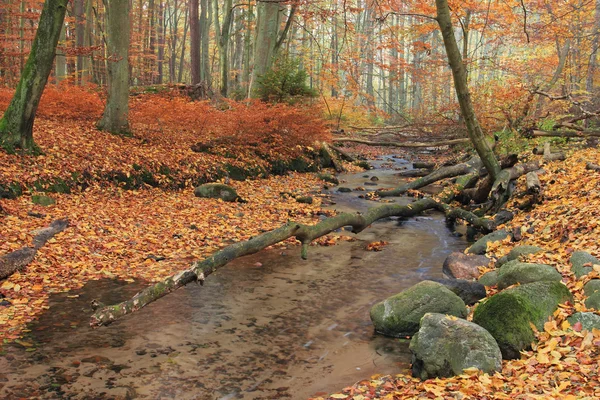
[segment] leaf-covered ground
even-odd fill
[[[562,306],[555,312],[553,319],[546,323],[544,331],[538,333],[539,342],[531,351],[523,352],[520,360],[504,361],[502,371],[492,375],[484,374],[474,370],[453,378],[422,381],[406,375],[386,376],[374,376],[336,393],[317,399],[388,399],[600,399],[600,331],[584,332],[577,326],[571,327],[565,318],[577,311],[598,311],[587,310],[584,304],[583,285],[590,279],[600,277],[600,265],[584,278],[578,281],[572,273],[569,262],[570,254],[576,250],[586,250],[596,257],[600,256],[600,173],[585,169],[586,162],[600,163],[600,151],[593,149],[574,152],[566,161],[549,163],[544,166],[547,173],[539,176],[545,193],[543,202],[527,212],[520,212],[507,228],[521,227],[522,241],[515,243],[507,241],[490,244],[487,252],[497,258],[507,254],[514,246],[526,244],[540,246],[548,251],[530,256],[528,260],[554,265],[563,276],[563,282],[574,292],[575,304]],[[525,180],[520,177],[518,190],[524,190]],[[509,205],[515,208],[520,201],[516,200]]]

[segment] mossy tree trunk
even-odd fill
[[[107,22],[106,26],[107,38],[107,46],[108,96],[103,115],[97,125],[98,129],[117,134],[129,133],[128,112],[129,82],[129,63],[128,58],[129,54],[130,24],[129,2],[121,0],[102,0],[105,6]]]
[[[467,71],[462,59],[460,51],[456,41],[447,0],[436,0],[437,14],[437,21],[440,27],[442,34],[449,64],[451,68],[453,76],[455,88],[464,121],[466,125],[469,137],[490,176],[495,180],[500,172],[500,165],[493,152],[493,148],[483,132],[476,117],[467,83]]]
[[[56,54],[56,47],[60,37],[66,11],[68,0],[46,0],[41,14],[37,31],[32,46],[30,54],[13,97],[3,117],[0,121],[0,146],[9,151],[13,151],[18,148],[28,151],[35,151],[36,147],[33,138],[33,128],[35,116],[42,94],[53,66],[53,62]]]

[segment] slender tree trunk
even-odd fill
[[[149,22],[148,32],[149,36],[148,42],[147,61],[147,66],[146,68],[148,76],[148,80],[150,84],[154,84],[156,80],[155,68],[156,62],[155,56],[156,46],[156,32],[155,21],[156,17],[155,8],[155,0],[149,0],[148,10],[149,14],[148,18]]]
[[[229,74],[229,45],[230,33],[233,17],[233,7],[232,0],[225,0],[223,7],[223,23],[221,28],[220,26],[218,9],[219,11],[218,0],[214,0],[213,21],[214,19],[215,30],[217,33],[217,42],[219,54],[220,78],[219,86],[221,95],[227,97],[228,92]]]
[[[165,35],[166,29],[165,8],[164,4],[162,0],[160,0],[159,3],[158,26],[159,30],[158,33],[158,41],[157,72],[157,83],[162,85],[163,81],[163,71],[165,48]]]
[[[185,54],[186,40],[189,25],[188,22],[188,9],[186,8],[184,16],[184,28],[183,35],[181,43],[181,51],[179,67],[178,78],[178,82],[183,82],[183,75]]]
[[[85,4],[85,16],[84,39],[84,46],[89,48],[93,46],[93,35],[92,31],[93,21],[93,8],[92,0],[87,0]],[[88,82],[93,78],[93,74],[92,70],[93,66],[93,52],[88,56],[83,57],[82,68],[82,78],[84,82]]]
[[[66,27],[63,25],[61,28],[61,30],[59,42],[60,48],[56,56],[56,60],[55,75],[56,85],[59,86],[61,82],[67,78],[67,68],[66,57],[64,54],[64,47],[66,40]]]
[[[242,81],[246,89],[248,89],[250,85],[250,70],[252,51],[252,34],[250,28],[252,23],[254,19],[254,11],[253,4],[251,1],[246,14],[246,28],[244,40],[243,69],[242,77]]]
[[[592,94],[594,87],[594,76],[597,66],[597,56],[600,39],[600,0],[596,0],[595,7],[594,23],[592,45],[591,53],[588,66],[586,81],[586,91]]]
[[[80,49],[79,50],[76,61],[76,79],[77,83],[81,84],[83,80],[83,64],[84,56],[80,52],[82,47],[84,47],[85,33],[85,0],[75,0],[74,4],[75,24],[75,34],[76,38],[75,43],[76,47]]]
[[[129,133],[128,112],[129,82],[129,39],[130,13],[128,1],[116,0],[103,0],[106,12],[107,51],[108,55],[107,65],[108,79],[108,97],[103,116],[97,125],[98,129],[107,131],[116,134]]]
[[[466,69],[462,60],[455,36],[447,0],[436,0],[437,16],[437,20],[441,30],[449,63],[453,74],[455,89],[469,136],[486,169],[491,177],[495,180],[500,172],[500,166],[494,154],[491,146],[484,134],[475,115],[467,83]]]
[[[201,81],[205,82],[210,89],[211,84],[210,73],[209,49],[210,33],[209,29],[210,27],[210,20],[208,16],[210,5],[209,0],[200,0],[201,11],[200,12],[200,31],[201,37],[200,44],[201,48],[200,59],[200,77]]]
[[[190,66],[191,84],[195,85],[201,82],[200,69],[201,71],[200,63],[201,39],[199,15],[199,0],[190,0],[189,4],[190,12],[189,10],[190,24]]]
[[[17,148],[29,151],[35,151],[36,147],[33,138],[33,128],[36,111],[44,89],[53,66],[57,46],[63,25],[68,0],[46,0],[41,14],[37,31],[32,46],[31,51],[12,99],[0,122],[0,146],[10,152]]]

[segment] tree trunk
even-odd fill
[[[229,73],[229,45],[230,33],[233,17],[233,7],[232,0],[225,0],[223,7],[223,11],[224,15],[222,28],[220,28],[218,10],[218,0],[214,0],[214,6],[213,15],[215,30],[217,33],[217,42],[219,54],[220,78],[219,86],[221,95],[227,97],[228,93]]]
[[[259,2],[257,5],[257,15],[256,36],[254,52],[254,67],[251,80],[252,86],[250,92],[253,97],[255,90],[258,86],[259,80],[270,68],[274,60],[274,55],[275,46],[277,42],[280,22],[281,10],[280,2],[268,2]]]
[[[210,21],[208,14],[210,6],[209,0],[200,0],[201,9],[200,16],[201,47],[201,56],[200,63],[201,69],[200,71],[201,81],[206,82],[208,88],[211,87],[210,64],[209,59]]]
[[[97,124],[98,129],[107,131],[116,134],[129,133],[128,112],[129,82],[129,64],[128,60],[129,50],[129,31],[130,17],[128,1],[116,0],[103,0],[106,11],[107,52],[108,56],[107,64],[108,78],[108,96],[102,119]]]
[[[162,0],[159,1],[158,28],[159,28],[158,35],[158,41],[157,72],[158,75],[156,80],[158,84],[163,84],[163,73],[165,42],[166,23],[165,14],[165,8]]]
[[[78,49],[78,52],[76,64],[76,82],[82,85],[83,79],[83,70],[84,56],[80,54],[81,50],[84,46],[85,36],[85,0],[75,0],[74,4],[75,22],[75,33],[76,39],[75,44]]]
[[[53,66],[57,45],[63,25],[68,0],[46,0],[41,14],[37,31],[32,46],[31,51],[12,100],[0,122],[0,146],[10,152],[18,148],[28,151],[35,151],[36,147],[33,138],[33,128],[36,111],[44,89]]]
[[[200,69],[200,56],[201,44],[200,46],[201,39],[199,15],[199,0],[190,0],[189,4],[190,12],[189,10],[190,26],[190,54],[191,84],[195,85],[201,82]]]
[[[500,166],[493,152],[492,146],[485,136],[476,117],[471,100],[470,94],[467,83],[466,69],[463,63],[455,37],[447,0],[436,0],[437,14],[437,20],[441,30],[449,63],[452,70],[455,88],[461,110],[467,129],[469,137],[481,159],[490,176],[495,180],[500,172]]]

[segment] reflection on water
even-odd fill
[[[89,399],[108,398],[247,399],[302,399],[319,392],[331,392],[377,373],[398,373],[406,370],[410,359],[406,343],[374,334],[369,318],[371,305],[428,277],[440,277],[442,261],[449,252],[464,248],[464,242],[450,234],[440,216],[431,214],[402,222],[392,219],[377,223],[358,236],[359,241],[342,243],[332,247],[311,247],[308,261],[300,260],[298,248],[268,250],[233,262],[209,278],[204,286],[191,285],[108,327],[92,330],[88,326],[90,300],[97,298],[106,303],[113,303],[129,297],[145,285],[139,282],[129,284],[110,280],[91,282],[79,291],[53,296],[48,310],[32,326],[24,345],[9,345],[0,362],[0,398],[27,397]],[[363,210],[376,204],[358,198],[359,192],[333,196],[339,210]],[[341,177],[351,189],[363,185],[365,172]],[[381,252],[365,252],[365,242],[383,240],[390,242]],[[377,171],[379,187],[390,186],[395,181],[389,171]]]

